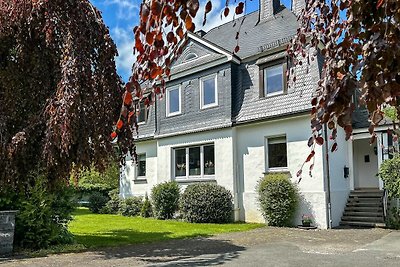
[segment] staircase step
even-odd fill
[[[350,201],[354,201],[371,202],[381,202],[381,197],[352,197],[350,196],[348,200],[350,203]]]
[[[343,215],[343,216],[348,217],[348,216],[363,217],[383,217],[383,213],[381,212],[370,212],[352,211],[345,211]]]
[[[385,228],[385,224],[383,223],[366,222],[348,221],[342,221],[341,223],[340,221],[340,226],[345,226],[368,227],[372,227]]]
[[[373,208],[373,207],[377,208],[378,207],[382,207],[382,203],[380,202],[350,202],[349,204],[349,202],[345,205],[348,207],[368,207]]]
[[[378,212],[382,213],[383,211],[382,207],[373,207],[365,206],[367,207],[361,206],[347,206],[349,207],[345,207],[345,212],[358,212],[356,211],[363,212]]]
[[[383,217],[372,217],[354,216],[342,216],[342,221],[348,221],[365,222],[371,222],[382,223],[384,222]]]

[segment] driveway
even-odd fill
[[[94,266],[205,266],[214,265],[237,266],[370,266],[400,266],[400,232],[381,229],[302,230],[289,228],[276,228],[268,227],[254,230],[247,232],[224,234],[208,238],[196,238],[149,244],[112,248],[88,252],[53,255],[41,258],[23,259],[7,259],[0,261],[0,266],[83,266],[87,267]]]

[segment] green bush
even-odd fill
[[[179,190],[179,185],[175,182],[165,182],[157,185],[155,185],[152,189],[151,197],[153,204],[154,211],[153,209],[154,214],[157,219],[171,219],[178,208],[180,191]]]
[[[232,197],[230,191],[219,185],[208,183],[191,184],[187,187],[181,197],[180,206],[180,210],[184,219],[189,222],[204,223],[226,223],[232,221],[233,212]]]
[[[148,197],[147,193],[146,192],[145,196],[141,210],[140,215],[145,218],[152,217],[153,215],[151,203]]]
[[[63,184],[53,185],[49,186],[46,182],[45,176],[37,174],[32,185],[28,186],[26,192],[19,195],[15,208],[19,210],[16,217],[15,238],[15,244],[21,247],[33,249],[45,248],[54,244],[64,244],[73,242],[73,235],[68,231],[67,226],[68,222],[72,219],[71,215],[76,206],[73,189]]]
[[[134,196],[122,200],[121,203],[121,205],[119,211],[123,216],[137,216],[139,215],[143,204],[142,199],[143,198]]]
[[[379,177],[383,180],[385,189],[386,189],[390,198],[400,198],[400,156],[399,154],[395,154],[393,158],[385,160],[381,165],[379,172]]]
[[[298,202],[298,188],[290,181],[288,173],[272,173],[267,175],[259,181],[257,189],[258,193],[258,198],[262,214],[270,226],[290,226],[294,215],[296,211]]]
[[[90,211],[94,213],[101,213],[101,211],[103,211],[107,202],[108,202],[109,198],[102,193],[100,192],[93,192],[89,197],[89,202],[88,206]]]
[[[113,189],[115,190],[112,190],[108,193],[109,199],[105,206],[104,207],[100,212],[106,214],[117,214],[119,211],[121,207],[121,201],[122,201],[119,196],[119,190],[117,189]]]

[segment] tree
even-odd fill
[[[98,10],[92,6],[88,0],[22,0],[16,1],[0,0],[0,187],[10,184],[14,188],[25,185],[28,175],[32,170],[40,169],[45,173],[49,181],[67,180],[73,163],[78,167],[89,166],[93,161],[96,166],[101,167],[105,165],[112,147],[109,136],[119,112],[122,89],[120,78],[116,72],[114,58],[118,53]]]
[[[288,53],[294,65],[308,64],[315,56],[312,51],[319,51],[324,57],[323,69],[316,96],[311,101],[312,107],[311,122],[313,135],[309,143],[312,148],[311,159],[316,144],[322,145],[324,141],[321,130],[324,123],[332,130],[331,139],[335,140],[338,126],[344,128],[348,140],[352,134],[351,118],[355,108],[352,99],[354,95],[360,96],[361,105],[366,106],[370,114],[372,141],[376,138],[374,130],[382,119],[384,106],[388,105],[397,109],[397,115],[400,119],[399,99],[400,93],[400,2],[396,0],[340,0],[336,1],[314,0],[305,0],[303,13],[299,16],[299,28],[297,34],[288,48]],[[134,50],[137,56],[132,75],[125,87],[124,102],[117,130],[112,136],[118,136],[118,140],[125,147],[124,154],[129,150],[134,151],[133,138],[125,139],[138,129],[131,117],[135,114],[135,104],[132,100],[132,95],[141,98],[145,89],[152,92],[150,99],[146,100],[147,105],[151,104],[157,95],[162,95],[165,90],[166,79],[169,77],[171,64],[180,54],[185,43],[185,33],[196,29],[193,19],[200,8],[198,0],[144,0],[141,5],[139,25],[134,28],[135,43]],[[241,15],[244,9],[246,0],[237,3],[234,11],[230,10],[228,0],[220,15],[227,16],[231,11]],[[208,1],[204,7],[205,11],[204,24],[206,21],[206,15],[212,10],[212,2]],[[335,150],[337,145],[334,141],[331,151]],[[241,47],[237,46],[233,52],[238,52]],[[234,38],[239,39],[240,30]]]

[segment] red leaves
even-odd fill
[[[188,31],[193,32],[195,29],[195,25],[192,21],[192,18],[189,16],[187,16],[185,20],[185,24],[186,28]]]
[[[212,2],[210,1],[208,1],[205,7],[205,14],[206,14],[210,12],[212,8]]]
[[[126,91],[124,95],[124,104],[128,106],[129,105],[132,103],[132,94],[128,91]]]
[[[118,130],[122,129],[122,128],[124,124],[122,120],[120,118],[117,122],[116,126]]]
[[[110,136],[113,141],[117,136],[117,133],[115,131],[113,132],[112,132]]]
[[[315,139],[317,144],[319,145],[323,145],[324,141],[323,137],[320,136]]]
[[[234,49],[234,53],[238,53],[240,49],[239,45],[237,45]]]
[[[225,7],[224,12],[224,16],[227,17],[228,16],[230,11],[229,7]]]
[[[331,152],[333,152],[337,150],[337,143],[336,142],[332,144],[334,145],[331,146]]]
[[[189,11],[189,14],[193,17],[195,17],[199,8],[199,1],[197,0],[188,0],[186,4],[187,7]]]
[[[146,35],[146,42],[150,45],[152,45],[154,42],[154,33],[152,32],[148,32]]]
[[[308,156],[306,160],[306,162],[308,162],[315,156],[315,152],[313,149],[310,154]]]
[[[244,4],[243,2],[239,2],[239,3],[235,9],[235,13],[238,15],[243,13],[244,9]]]
[[[381,7],[385,1],[386,0],[378,0],[377,5],[376,3],[376,7],[377,9]]]

